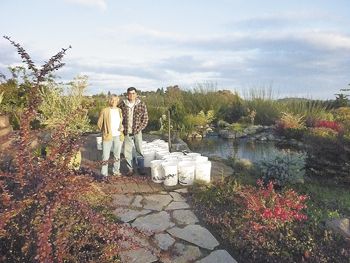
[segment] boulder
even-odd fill
[[[341,218],[339,219],[335,219],[329,220],[326,222],[326,226],[331,229],[335,232],[340,234],[346,238],[350,239],[350,219],[348,218]]]

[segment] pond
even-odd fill
[[[218,136],[209,136],[211,137],[206,137],[201,140],[190,140],[186,142],[191,150],[194,152],[198,152],[205,156],[212,157],[216,157],[227,158],[234,157],[242,159],[248,159],[253,162],[257,162],[265,157],[270,155],[274,152],[279,151],[283,151],[279,148],[277,148],[274,141],[254,141],[246,139],[235,140],[233,139],[225,139]]]

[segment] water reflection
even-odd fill
[[[254,162],[258,161],[277,151],[280,151],[280,149],[276,148],[275,143],[270,141],[266,142],[256,141],[252,141],[245,139],[238,140],[230,139],[225,139],[215,136],[207,137],[202,140],[195,140],[187,141],[189,148],[194,152],[198,152],[205,156],[212,157],[216,157],[229,158],[231,157],[248,159]]]

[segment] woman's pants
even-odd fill
[[[114,155],[113,174],[119,174],[120,172],[120,156],[122,143],[119,136],[114,136],[111,141],[103,141],[103,147],[102,160],[105,164],[102,165],[101,174],[104,176],[108,176],[108,163],[110,155],[111,149]]]

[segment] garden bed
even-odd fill
[[[222,239],[221,243],[225,245],[227,250],[240,262],[349,262],[350,252],[350,241],[326,228],[325,223],[327,219],[341,217],[350,216],[350,195],[347,189],[334,185],[318,183],[313,179],[307,179],[304,185],[295,185],[294,190],[286,188],[281,191],[277,191],[272,188],[250,185],[246,182],[255,181],[251,178],[229,178],[224,181],[215,183],[209,186],[193,186],[192,202],[197,213],[216,235]],[[246,177],[253,177],[253,175],[246,175]]]

